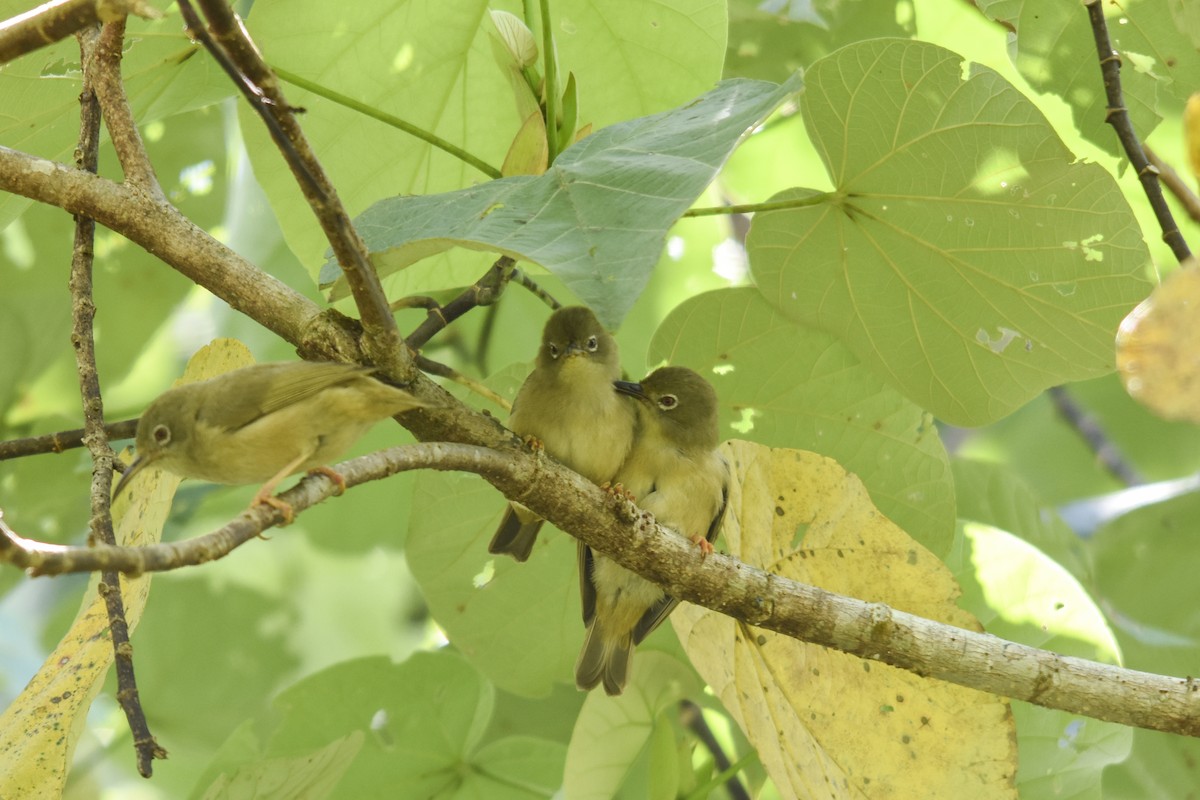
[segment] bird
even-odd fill
[[[615,389],[638,400],[639,422],[633,447],[615,477],[641,508],[652,513],[657,521],[701,547],[702,557],[711,551],[724,517],[730,477],[728,464],[719,452],[718,398],[711,384],[692,369],[670,365],[654,371],[640,383],[614,382]],[[583,616],[587,631],[575,671],[578,689],[587,691],[602,683],[607,695],[620,695],[627,681],[634,647],[655,630],[680,602],[659,587],[579,542],[577,550]]]
[[[306,470],[328,474],[344,490],[344,478],[326,467],[378,421],[410,409],[430,406],[408,392],[375,379],[372,368],[341,363],[301,361],[255,364],[209,379],[169,389],[152,402],[138,422],[136,434],[136,457],[114,489],[114,498],[144,469],[153,465],[182,477],[233,485],[262,483],[253,504],[268,504],[281,510],[289,523],[292,517],[291,506],[272,496],[275,488],[286,476]]]
[[[615,390],[614,383],[621,375],[618,344],[586,306],[570,306],[556,310],[545,323],[535,367],[516,394],[508,427],[557,460],[597,484],[609,483],[624,460],[632,443],[636,412],[634,404]],[[488,549],[491,554],[508,554],[521,563],[529,558],[543,520],[519,504],[510,503]]]

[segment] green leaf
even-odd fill
[[[706,0],[671,0],[649,3],[644,0],[556,0],[550,4],[551,26],[558,55],[559,75],[574,73],[579,85],[579,127],[590,123],[596,130],[620,121],[669,109],[707,90],[720,78],[728,26],[725,3]],[[540,4],[510,0],[498,4],[518,14],[529,7],[529,23],[541,42]]]
[[[501,253],[542,265],[556,275],[610,327],[616,327],[644,288],[659,257],[668,229],[704,190],[746,132],[801,87],[799,75],[782,85],[744,80],[727,81],[692,103],[668,112],[609,126],[567,149],[543,177],[518,176],[443,195],[391,198],[378,202],[355,221],[371,250],[379,273],[384,276],[453,246]],[[348,291],[335,262],[322,269],[322,286],[334,284],[333,295],[338,298]]]
[[[963,527],[964,552],[956,576],[964,592],[960,604],[977,616],[990,634],[1064,654],[1110,663],[1120,663],[1120,653],[1115,638],[1098,607],[1074,578],[1033,546],[1000,529],[968,522]],[[1133,731],[1127,727],[1014,701],[1012,705],[1017,724],[1019,755],[1017,782],[1022,795],[1100,799],[1100,775],[1106,766],[1120,762],[1130,752]]]
[[[201,108],[233,94],[236,90],[218,66],[194,43],[187,38],[177,9],[171,7],[159,21],[129,16],[121,71],[133,115],[140,126],[180,112]],[[79,99],[81,75],[79,45],[72,36],[4,65],[0,92],[0,139],[5,146],[69,164],[79,135]],[[16,195],[0,194],[0,229],[4,228],[32,202]],[[0,0],[0,21],[29,11],[34,4],[24,0]],[[101,174],[121,176],[110,160],[101,167]],[[166,175],[163,182],[170,183],[171,176]]]
[[[962,59],[948,50],[921,42],[879,40],[846,47],[812,66],[801,105],[810,134],[836,186],[828,195],[793,189],[774,200],[796,202],[797,208],[759,213],[748,242],[753,273],[765,296],[791,318],[830,331],[919,405],[956,424],[977,425],[1000,419],[1051,385],[1098,375],[1113,370],[1113,337],[1120,319],[1150,288],[1141,274],[1149,258],[1138,225],[1113,178],[1096,164],[1077,163],[1033,104],[993,71],[976,66],[965,80]]]
[[[653,735],[666,713],[675,713],[679,700],[699,689],[695,675],[691,669],[670,656],[652,651],[639,651],[635,658],[630,684],[621,696],[609,697],[596,690],[590,693],[578,717],[567,752],[563,789],[567,797],[577,800],[612,798],[626,781],[632,767],[644,750],[653,744]],[[649,797],[656,782],[654,775],[647,771],[645,786],[627,788],[632,796]]]
[[[1177,676],[1196,675],[1196,654],[1200,648],[1200,618],[1195,611],[1195,565],[1200,559],[1200,542],[1194,534],[1195,521],[1200,518],[1200,494],[1193,493],[1137,509],[1102,527],[1090,542],[1096,563],[1095,593],[1109,612],[1130,668]],[[1200,743],[1195,739],[1138,729],[1131,758],[1105,772],[1105,797],[1120,800],[1149,797],[1174,799],[1195,796],[1200,787],[1195,765],[1200,756]]]
[[[1053,508],[1048,507],[1026,482],[1022,480],[1008,467],[997,463],[956,458],[951,463],[957,499],[958,514],[961,519],[984,523],[1012,533],[1040,550],[1072,574],[1078,580],[1088,582],[1091,572],[1084,543],[1078,535],[1066,525]]]
[[[1077,128],[1086,138],[1112,154],[1123,156],[1124,152],[1111,126],[1106,123],[1108,103],[1104,88],[1097,50],[1087,11],[1078,4],[1019,0],[982,0],[976,4],[982,13],[1015,31],[1015,47],[1009,47],[1013,63],[1035,90],[1060,96],[1071,109]],[[1195,90],[1200,61],[1195,42],[1180,24],[1182,11],[1167,14],[1161,2],[1136,2],[1102,6],[1106,12],[1108,32],[1113,47],[1121,57],[1122,96],[1134,130],[1144,139],[1154,131],[1164,114],[1177,115],[1188,93]]]
[[[890,36],[909,36],[916,33],[916,16],[910,0],[808,0],[801,2],[785,0],[730,0],[730,29],[724,76],[780,80],[844,45],[860,40]]]
[[[354,100],[396,116],[463,149],[498,168],[520,124],[506,76],[494,63],[489,36],[494,30],[485,0],[451,0],[427,4],[412,0],[361,0],[336,5],[320,0],[258,0],[246,23],[268,62]],[[375,200],[398,192],[419,193],[447,191],[480,180],[480,172],[429,144],[329,100],[289,85],[283,87],[290,102],[307,110],[301,120],[305,134],[351,215],[358,213]],[[293,177],[257,115],[244,104],[239,104],[241,125],[256,176],[264,188],[291,249],[312,274],[322,262],[328,245]],[[460,265],[462,276],[483,271],[476,265]]]
[[[366,736],[361,751],[338,786],[338,797],[378,797],[380,787],[404,788],[404,796],[427,797],[431,796],[521,798],[548,797],[562,770],[563,747],[525,736],[480,746],[493,711],[494,689],[463,658],[446,650],[434,653],[417,653],[399,666],[384,658],[367,658],[343,663],[311,676],[283,692],[276,703],[284,717],[270,745],[270,756],[304,753],[335,738],[358,730]],[[517,764],[500,765],[520,749],[527,753],[523,767],[531,770],[523,777],[514,774]]]
[[[361,731],[355,731],[307,754],[298,756],[263,760],[242,766],[231,774],[221,774],[209,787],[203,796],[204,800],[319,800],[329,796],[360,750],[364,737]]]
[[[406,556],[432,615],[449,639],[496,685],[515,694],[530,697],[547,696],[556,681],[568,681],[583,635],[579,598],[575,540],[546,524],[529,560],[523,564],[488,553],[487,546],[500,521],[506,501],[503,496],[476,476],[422,471],[415,484]]]
[[[812,450],[832,457],[863,480],[879,509],[938,555],[944,555],[953,538],[955,514],[954,489],[946,453],[928,415],[887,385],[830,334],[792,323],[769,306],[755,290],[747,288],[711,291],[680,304],[662,323],[649,346],[648,362],[686,365],[702,372],[712,381],[720,396],[722,436],[747,439],[772,446]]]

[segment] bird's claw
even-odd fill
[[[529,435],[523,437],[523,441],[530,450],[539,455],[543,453],[545,448],[543,442],[535,436]]]
[[[312,475],[320,474],[329,478],[334,484],[334,496],[339,496],[343,494],[347,486],[345,477],[328,466],[319,466],[312,469],[308,470],[307,474]]]
[[[702,560],[715,551],[711,542],[706,538],[702,536],[690,537],[690,540],[693,544],[697,545],[701,552],[701,556]]]

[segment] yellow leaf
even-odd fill
[[[1127,391],[1134,399],[1164,419],[1200,422],[1200,326],[1197,322],[1197,313],[1200,309],[1200,272],[1193,258],[1170,275],[1140,304],[1122,322],[1117,335],[1117,366]]]
[[[98,592],[99,575],[92,576],[80,610],[71,627],[23,691],[0,717],[0,798],[59,798],[62,793],[74,748],[83,728],[90,704],[102,686],[114,656],[105,604]],[[179,479],[169,473],[153,470],[150,475],[139,479],[130,501],[114,508],[115,537],[119,544],[138,546],[159,542]],[[194,355],[180,384],[205,379],[254,361],[242,343],[222,338],[210,344]],[[131,634],[140,620],[150,590],[150,574],[131,579],[120,578],[126,618]]]
[[[1014,722],[1006,700],[752,627],[706,609],[684,603],[671,619],[693,662],[758,751],[765,768],[784,796],[803,798],[1015,798],[1016,751]],[[875,509],[860,479],[819,454],[731,441],[722,446],[734,475],[723,533],[731,553],[749,564],[806,583],[968,629],[980,630],[978,622],[955,604],[960,591],[944,564]]]

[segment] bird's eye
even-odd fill
[[[163,423],[153,427],[152,434],[153,439],[157,445],[167,445],[171,440],[171,433],[169,427]]]
[[[668,411],[674,409],[678,404],[678,400],[675,395],[667,394],[659,398],[658,405],[663,410]]]
[[[586,347],[589,352],[593,352],[597,351],[599,346],[598,337],[592,336],[587,340]]]
[[[559,354],[559,348],[556,344],[552,343],[547,343],[547,349],[552,358],[557,358]]]

